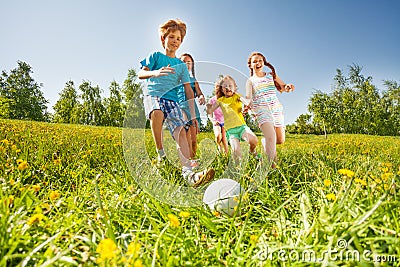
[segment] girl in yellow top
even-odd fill
[[[250,147],[250,153],[255,156],[257,156],[256,147],[257,147],[258,139],[256,136],[246,124],[242,112],[242,105],[248,102],[245,98],[241,97],[236,91],[237,87],[235,80],[230,76],[224,76],[215,84],[216,88],[215,89],[217,100],[214,104],[207,104],[207,113],[210,114],[220,106],[224,116],[224,126],[226,130],[226,134],[232,149],[235,160],[240,159],[242,156],[240,145],[240,141],[245,141],[249,143]]]

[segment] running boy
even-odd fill
[[[186,136],[185,121],[178,103],[178,86],[183,83],[190,107],[192,122],[197,128],[197,121],[195,118],[195,114],[193,96],[193,91],[190,86],[190,80],[187,66],[181,60],[176,57],[176,53],[180,46],[186,34],[186,24],[178,19],[171,19],[160,26],[160,38],[165,52],[152,52],[148,57],[141,61],[141,69],[138,73],[139,79],[147,79],[147,85],[143,89],[145,113],[147,118],[149,118],[153,137],[157,150],[159,158],[165,157],[162,139],[162,128],[164,121],[176,143],[179,157],[182,167],[182,175],[190,186],[197,187],[211,181],[215,173],[213,169],[209,169],[202,172],[195,173],[192,169],[190,158],[190,153]]]

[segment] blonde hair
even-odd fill
[[[159,29],[160,35],[162,38],[162,44],[165,49],[165,38],[172,32],[179,30],[181,34],[181,40],[182,42],[186,34],[186,25],[184,22],[177,18],[178,19],[171,19],[161,25],[160,25]]]
[[[225,94],[222,89],[222,83],[227,80],[232,80],[236,88],[237,86],[235,80],[230,76],[229,75],[223,76],[222,75],[218,78],[220,79],[215,83],[214,90],[217,98],[219,98],[223,96],[225,96]]]

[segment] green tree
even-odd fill
[[[330,94],[317,91],[312,94],[308,108],[312,116],[314,125],[317,129],[323,127],[329,132],[338,133],[356,133],[386,135],[400,135],[400,110],[399,106],[400,92],[399,86],[396,82],[390,81],[385,81],[385,85],[388,89],[380,94],[376,86],[372,84],[372,76],[365,77],[361,72],[362,68],[354,64],[349,66],[349,73],[348,78],[344,76],[341,70],[338,69],[335,78],[335,86]]]
[[[55,112],[53,119],[54,122],[59,123],[77,123],[79,122],[74,115],[76,115],[79,105],[79,101],[77,92],[74,85],[74,81],[67,81],[65,86],[61,93],[59,94],[60,98],[56,103],[53,108]]]
[[[125,113],[125,105],[123,102],[123,97],[121,89],[119,84],[115,81],[113,81],[110,85],[109,89],[110,93],[110,96],[104,100],[104,105],[106,112],[104,118],[104,125],[122,127]]]
[[[142,85],[138,81],[137,75],[134,69],[129,69],[127,77],[124,81],[122,88],[122,92],[124,93],[124,102],[126,111],[125,116],[124,126],[134,128],[146,128],[146,121],[143,103]]]
[[[97,86],[93,87],[89,81],[85,81],[78,87],[82,93],[80,97],[83,103],[82,102],[82,107],[80,111],[80,123],[87,125],[96,125],[98,126],[103,125],[103,118],[105,111],[102,101],[100,88]]]
[[[12,119],[24,119],[40,121],[44,121],[48,120],[49,116],[46,105],[49,101],[44,98],[42,91],[40,89],[41,85],[35,82],[31,76],[32,70],[31,66],[24,62],[18,60],[18,67],[10,71],[10,74],[3,70],[0,79],[0,104],[2,111],[0,116]]]

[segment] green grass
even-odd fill
[[[278,146],[279,163],[275,171],[259,174],[256,163],[250,161],[233,172],[243,183],[250,179],[260,179],[257,190],[247,195],[248,199],[240,203],[240,214],[230,217],[213,213],[205,206],[182,208],[160,202],[138,185],[137,181],[152,181],[154,174],[145,170],[156,170],[152,160],[140,170],[130,168],[131,161],[147,156],[143,148],[135,145],[126,146],[126,140],[122,141],[123,130],[116,128],[96,127],[1,120],[0,125],[0,184],[2,188],[0,195],[0,266],[263,266],[372,266],[377,265],[400,266],[399,184],[400,170],[400,139],[396,137],[383,137],[360,135],[328,135],[328,140],[320,136],[288,135],[286,143]],[[211,164],[216,170],[218,178],[226,174],[229,159],[216,157],[211,142],[202,142],[199,147],[203,165]],[[179,167],[171,164],[162,168],[164,178],[179,186],[181,182]],[[133,137],[145,144],[150,157],[155,157],[150,132]],[[212,133],[202,133],[198,140],[213,139]],[[137,160],[131,167],[143,166]]]

